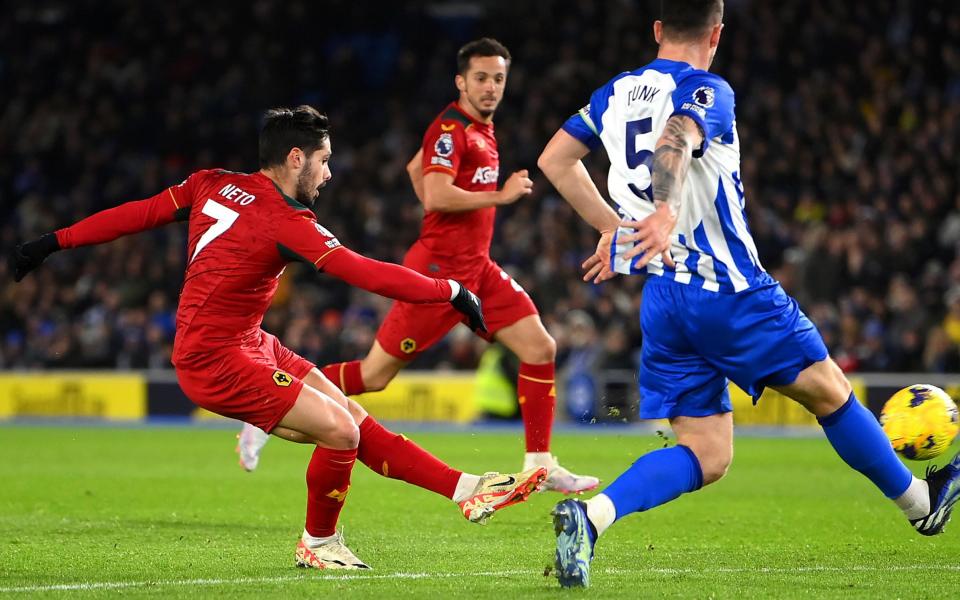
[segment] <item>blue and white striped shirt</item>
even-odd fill
[[[696,151],[683,186],[680,212],[670,251],[677,269],[667,268],[658,255],[642,269],[635,269],[636,260],[622,258],[632,243],[617,243],[617,237],[632,230],[620,229],[614,239],[612,262],[615,271],[625,274],[645,274],[665,277],[712,291],[734,293],[765,284],[769,280],[760,262],[744,213],[744,194],[739,172],[740,155],[734,115],[734,94],[728,83],[717,75],[696,69],[687,63],[658,59],[640,69],[619,74],[593,93],[589,104],[567,120],[563,129],[592,149],[603,143],[611,162],[608,178],[608,189],[622,216],[628,219],[641,220],[654,212],[651,171],[655,146],[670,116],[680,114],[692,118],[704,133],[703,145]]]

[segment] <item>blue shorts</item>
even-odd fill
[[[718,293],[655,276],[648,277],[644,288],[640,318],[643,337],[641,365],[639,377],[641,397],[640,417],[647,419],[680,416],[704,416],[733,411],[726,385],[730,379],[757,400],[765,387],[791,384],[803,369],[827,358],[828,352],[816,327],[773,278],[765,274],[760,286],[735,294]]]

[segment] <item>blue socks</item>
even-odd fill
[[[648,510],[672,500],[687,492],[695,491],[702,486],[702,471],[698,460],[692,451],[686,446],[679,445],[674,447],[653,451],[638,458],[628,470],[623,473],[602,492],[611,499],[616,509],[616,519],[631,513]]]
[[[839,456],[851,467],[865,475],[889,498],[893,499],[901,496],[908,488],[912,480],[912,474],[897,457],[889,441],[878,422],[871,412],[859,403],[852,392],[850,397],[844,405],[832,414],[818,420],[830,442]]]
[[[897,457],[878,422],[871,412],[859,403],[851,392],[849,400],[833,414],[818,420],[835,451],[848,465],[866,476],[889,498],[894,499],[903,495],[913,480],[912,474]],[[699,489],[703,483],[701,467],[694,453],[687,446],[679,445],[674,447],[653,451],[642,456],[602,492],[613,502],[618,520],[627,514],[645,511],[675,499],[682,494]]]

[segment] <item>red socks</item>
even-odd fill
[[[309,535],[316,537],[327,537],[334,534],[338,517],[343,507],[350,485],[350,475],[357,456],[357,449],[339,450],[317,447],[314,451],[306,471],[307,495],[307,504],[305,529]]]
[[[321,368],[321,372],[336,386],[346,395],[349,396],[364,393],[366,389],[363,382],[361,372],[360,361],[353,361],[349,362],[335,363]]]
[[[554,362],[536,365],[521,362],[517,388],[519,403],[525,430],[527,452],[549,452],[556,397],[554,375]]]
[[[360,440],[357,457],[361,462],[380,475],[404,481],[452,499],[454,493],[462,472],[452,468],[401,434],[394,433],[386,429],[369,414],[360,425]]]

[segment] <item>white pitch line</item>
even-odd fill
[[[756,567],[752,568],[720,567],[704,569],[688,568],[655,568],[645,569],[640,572],[668,574],[701,574],[748,573],[796,574],[814,572],[863,572],[886,571],[960,571],[960,565],[915,565],[865,566],[808,566],[786,567]],[[624,569],[610,569],[608,573],[623,573]]]
[[[248,584],[279,583],[297,581],[305,582],[330,580],[334,581],[376,579],[422,579],[426,578],[439,579],[459,577],[473,577],[529,575],[532,571],[504,571],[465,573],[402,573],[366,574],[318,574],[286,576],[264,577],[222,578],[117,582],[96,582],[9,587],[0,588],[0,593],[22,593],[31,592],[109,590],[142,587],[185,586],[204,586],[230,584]]]
[[[440,579],[470,577],[486,577],[529,576],[542,575],[542,571],[518,570],[506,570],[469,573],[422,573],[319,574],[265,577],[221,578],[114,582],[96,582],[8,587],[0,588],[0,593],[20,593],[62,591],[112,590],[145,587],[235,585],[294,582],[388,579]],[[960,565],[892,565],[883,567],[871,566],[820,566],[737,568],[720,567],[707,569],[689,568],[655,568],[632,570],[616,568],[596,569],[595,574],[606,575],[625,574],[640,575],[644,573],[669,574],[693,574],[753,573],[798,574],[813,572],[863,572],[886,571],[960,571]]]

